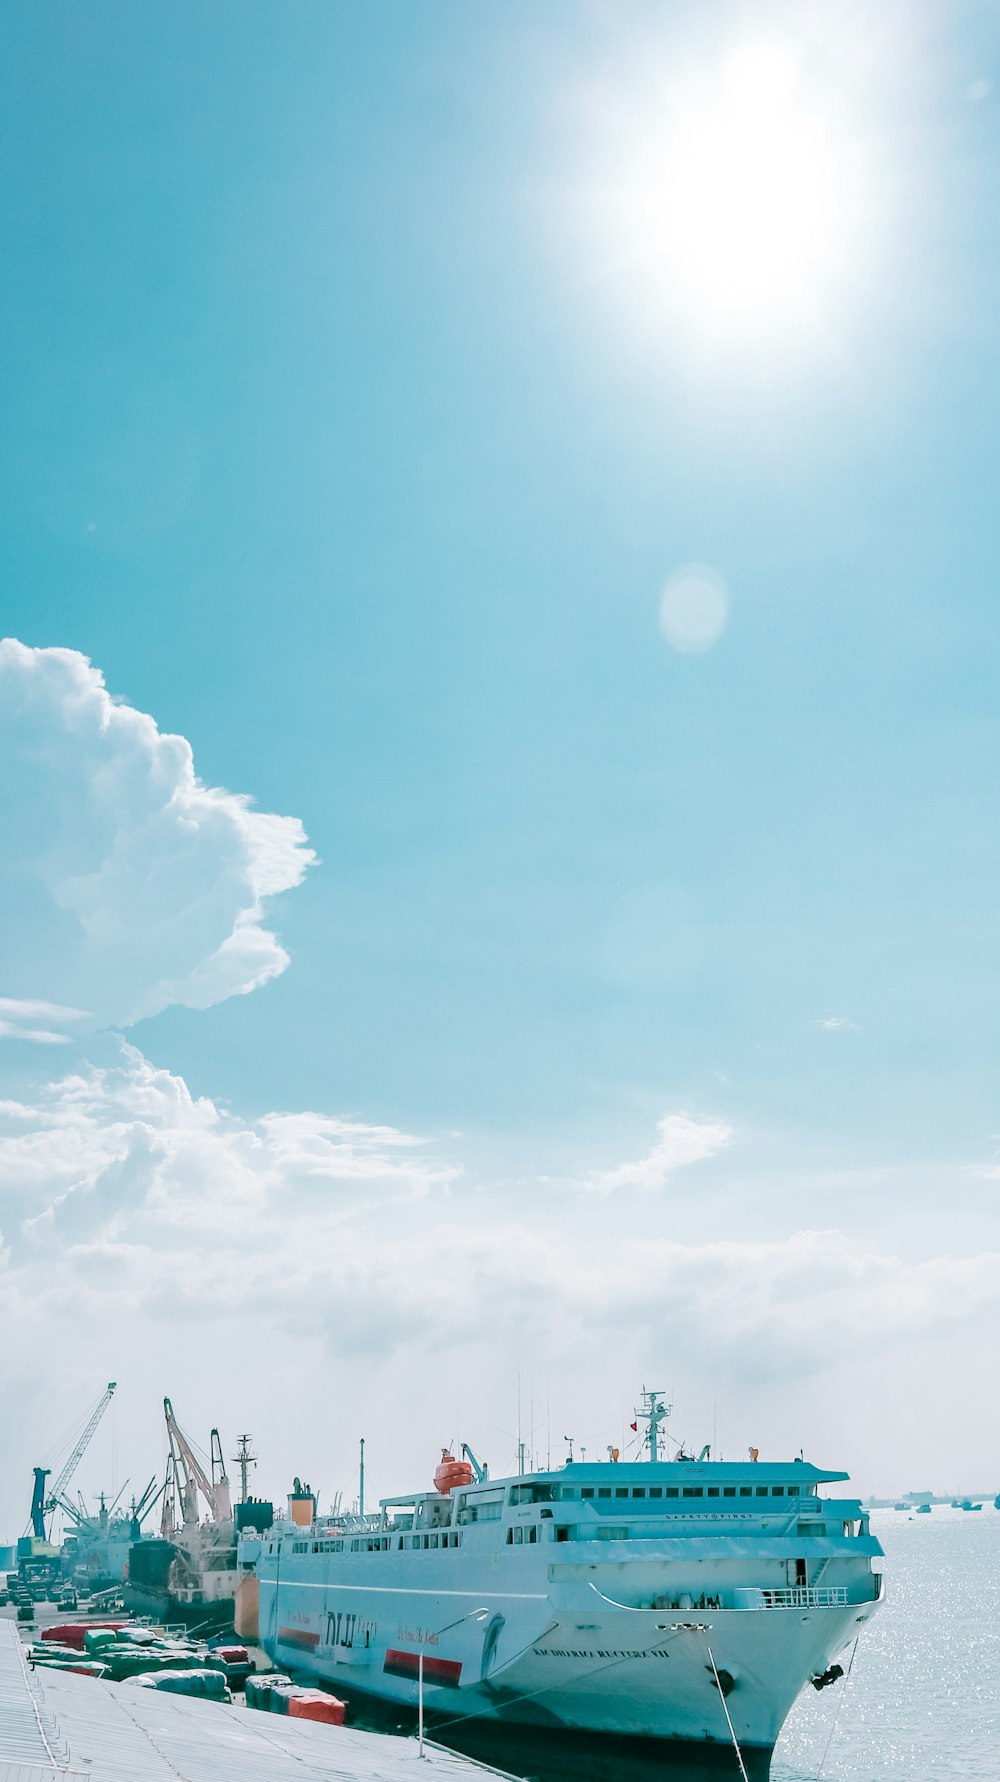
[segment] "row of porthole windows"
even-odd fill
[[[785,1497],[785,1486],[745,1486],[640,1488],[583,1487],[579,1493],[581,1499],[656,1499],[686,1499],[750,1497]],[[576,1498],[577,1492],[569,1488],[561,1488],[562,1499]],[[788,1487],[787,1494],[791,1499],[801,1495],[794,1487]]]
[[[364,1552],[414,1550],[429,1550],[458,1547],[462,1538],[460,1532],[445,1532],[424,1535],[355,1537],[350,1543],[350,1552]],[[345,1544],[342,1539],[311,1542],[297,1541],[292,1544],[292,1552],[296,1554],[314,1552],[343,1552]],[[270,1543],[268,1547],[269,1555],[275,1553],[275,1543]]]

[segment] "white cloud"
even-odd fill
[[[830,1015],[815,1020],[811,1023],[825,1031],[858,1030],[856,1023],[844,1017]]]
[[[408,1484],[404,1462],[454,1433],[453,1406],[461,1396],[492,1429],[519,1361],[564,1382],[583,1371],[614,1395],[666,1359],[691,1398],[693,1382],[717,1377],[757,1408],[773,1393],[775,1438],[788,1444],[789,1404],[826,1403],[822,1378],[833,1367],[853,1367],[852,1393],[878,1387],[872,1359],[904,1341],[968,1341],[961,1333],[1000,1322],[1000,1255],[939,1256],[914,1261],[837,1230],[812,1229],[769,1240],[674,1241],[668,1203],[653,1203],[642,1225],[605,1213],[597,1195],[567,1224],[565,1198],[542,1196],[531,1182],[498,1198],[465,1185],[446,1149],[388,1126],[311,1112],[273,1113],[253,1122],[221,1108],[121,1041],[114,1064],[90,1064],[0,1105],[0,1314],[18,1337],[0,1356],[0,1393],[15,1390],[29,1354],[33,1374],[76,1380],[82,1401],[106,1373],[129,1378],[133,1402],[185,1387],[192,1421],[221,1421],[220,1393],[266,1427],[281,1424],[299,1454],[316,1438],[316,1405],[353,1393],[361,1429],[375,1427],[374,1400],[397,1407],[383,1438],[408,1446],[385,1490]],[[728,1127],[667,1115],[651,1160],[619,1167],[640,1188],[726,1143]],[[205,1357],[239,1357],[239,1379],[224,1387]]]
[[[100,673],[75,650],[28,648],[9,638],[0,643],[0,817],[4,838],[0,870],[0,1035],[54,1045],[66,1041],[65,1027],[128,1025],[174,1004],[200,1008],[252,989],[285,970],[289,956],[265,923],[266,899],[297,885],[313,858],[299,820],[255,811],[248,798],[204,785],[196,776],[190,746],[183,737],[159,733],[153,718],[109,696]]]
[[[309,1113],[271,1115],[250,1123],[189,1092],[185,1083],[121,1041],[119,1063],[72,1072],[28,1101],[0,1103],[0,1207],[10,1252],[2,1290],[46,1320],[79,1317],[99,1303],[105,1316],[184,1324],[196,1318],[252,1315],[264,1328],[294,1330],[344,1356],[362,1347],[385,1354],[417,1335],[426,1348],[447,1347],[467,1367],[477,1344],[543,1343],[551,1355],[611,1339],[653,1354],[686,1352],[712,1358],[734,1377],[783,1378],[821,1372],[833,1356],[945,1327],[1000,1303],[1000,1254],[912,1262],[865,1246],[837,1231],[805,1230],[779,1240],[679,1243],[652,1229],[624,1229],[609,1246],[603,1219],[568,1230],[563,1202],[543,1206],[530,1186],[484,1215],[457,1193],[457,1171],[422,1140],[394,1129]],[[723,1124],[699,1127],[676,1114],[661,1122],[657,1162],[623,1166],[639,1187],[727,1142]]]
[[[731,1127],[723,1120],[697,1121],[684,1112],[666,1114],[658,1123],[659,1140],[644,1157],[603,1170],[592,1172],[582,1179],[582,1186],[602,1194],[609,1194],[621,1189],[637,1189],[647,1191],[662,1189],[676,1170],[711,1157],[728,1144],[733,1136]]]

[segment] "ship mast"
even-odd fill
[[[230,1458],[239,1467],[241,1480],[241,1490],[240,1501],[244,1504],[247,1500],[248,1475],[250,1466],[256,1464],[257,1457],[251,1451],[252,1439],[249,1433],[244,1433],[237,1436],[238,1452]]]
[[[643,1440],[649,1451],[649,1461],[656,1463],[659,1458],[659,1435],[660,1425],[668,1419],[672,1410],[672,1405],[664,1405],[662,1392],[658,1389],[647,1390],[644,1386],[642,1392],[643,1405],[636,1409],[636,1429],[640,1421],[647,1423],[647,1428]]]

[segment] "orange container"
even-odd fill
[[[42,1630],[39,1637],[42,1642],[53,1642],[73,1647],[82,1652],[85,1648],[85,1636],[87,1632],[99,1629],[117,1630],[130,1624],[124,1620],[106,1621],[93,1620],[82,1623],[53,1624]]]
[[[304,1718],[332,1725],[344,1725],[347,1705],[341,1700],[320,1690],[297,1687],[284,1690],[287,1698],[287,1713],[290,1718]]]

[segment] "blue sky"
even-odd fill
[[[264,987],[203,1008],[169,1005],[128,1033],[147,1058],[250,1122],[272,1110],[342,1115],[427,1136],[460,1172],[470,1220],[529,1179],[576,1180],[648,1153],[666,1112],[727,1124],[734,1136],[666,1197],[631,1205],[625,1219],[667,1237],[783,1241],[805,1225],[831,1226],[913,1263],[993,1252],[997,1136],[997,533],[993,514],[1000,369],[996,237],[998,17],[988,4],[813,7],[395,4],[93,5],[13,4],[0,24],[11,89],[0,129],[5,178],[0,516],[5,634],[84,653],[115,695],[189,740],[201,779],[300,818],[321,862],[268,915],[293,963]],[[806,101],[845,120],[836,155],[859,169],[837,283],[815,331],[748,327],[712,340],[619,253],[604,190],[625,132],[693,65],[707,81],[745,41],[777,44],[799,64]],[[688,562],[711,564],[729,588],[729,623],[712,649],[672,650],[657,623],[663,583]],[[9,1041],[9,1084],[31,1080],[38,1047]]]

